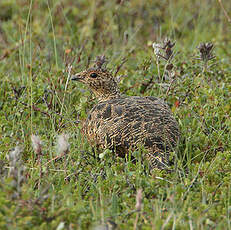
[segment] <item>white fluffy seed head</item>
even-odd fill
[[[161,44],[157,43],[153,43],[152,46],[155,54],[158,58],[158,54],[159,56],[161,52]]]
[[[8,156],[8,160],[9,160],[11,165],[13,166],[17,165],[16,164],[21,158],[22,147],[21,147],[17,145],[14,149],[14,150],[10,152]]]
[[[136,196],[136,204],[135,208],[137,211],[141,211],[142,205],[142,189],[138,189]]]
[[[57,150],[58,154],[67,153],[69,149],[70,146],[68,142],[69,136],[70,135],[66,134],[62,133],[64,134],[58,135],[57,140]]]
[[[31,136],[32,146],[36,154],[41,154],[42,148],[42,142],[39,136],[37,136],[33,134]]]

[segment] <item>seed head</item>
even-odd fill
[[[142,205],[142,189],[138,189],[136,196],[136,204],[135,208],[137,211],[141,211]]]
[[[64,134],[64,133],[60,135],[57,138],[57,150],[59,154],[67,153],[69,150],[69,146],[70,146],[68,142],[69,136],[68,134]]]
[[[42,142],[39,136],[32,134],[31,136],[32,146],[36,154],[40,155],[42,151]]]
[[[199,59],[205,62],[209,62],[207,61],[214,59],[215,57],[212,52],[214,48],[214,45],[210,42],[208,43],[202,43],[197,47],[200,53],[200,57]]]
[[[161,55],[161,50],[162,48],[160,43],[153,43],[152,45],[154,52],[154,53],[159,59],[159,55]]]
[[[21,159],[21,157],[22,147],[21,147],[17,145],[14,150],[10,152],[8,156],[8,160],[10,161],[10,165],[13,167],[15,167],[17,162]]]
[[[104,55],[100,55],[102,56],[97,56],[95,62],[96,67],[100,69],[101,69],[103,65],[107,62],[106,56]]]
[[[158,43],[153,43],[153,46],[154,52],[157,57],[157,58],[161,58],[165,60],[166,61],[170,61],[173,57],[173,47],[175,46],[175,42],[171,42],[171,40],[167,38],[163,41],[163,43],[162,44]]]

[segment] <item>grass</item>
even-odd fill
[[[0,4],[0,77],[1,81],[0,100],[0,229],[172,229],[231,229],[231,191],[230,187],[231,175],[231,53],[230,30],[231,26],[218,1],[186,1],[180,0],[158,1],[96,1],[92,0],[66,1],[57,0],[49,1],[3,0]],[[176,152],[174,172],[170,173],[155,171],[150,174],[147,167],[139,160],[135,165],[128,159],[115,158],[108,149],[99,158],[95,157],[82,132],[82,124],[88,111],[96,102],[92,94],[82,85],[69,82],[70,73],[68,67],[72,66],[72,72],[80,71],[93,62],[96,56],[104,53],[109,58],[108,65],[114,72],[126,57],[127,61],[121,68],[119,74],[128,76],[121,81],[121,91],[129,95],[153,95],[165,99],[170,106],[181,127],[182,139]],[[166,36],[176,43],[174,47],[175,56],[171,61],[173,69],[166,73],[166,60],[160,59],[158,63],[152,47],[153,42],[160,43]],[[197,48],[201,42],[212,42],[215,46],[213,53],[217,57],[207,62],[196,59],[200,54]],[[223,1],[224,9],[231,11],[229,1]],[[36,135],[34,149],[31,142],[31,134]],[[136,198],[137,193],[142,196],[142,201]],[[139,157],[139,151],[131,154]],[[169,72],[172,77],[168,80]]]

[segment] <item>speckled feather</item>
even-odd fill
[[[134,150],[142,144],[152,156],[146,155],[152,167],[164,168],[168,163],[168,153],[173,150],[177,143],[179,136],[179,131],[177,123],[167,105],[160,99],[152,97],[120,97],[122,98],[113,99],[99,103],[90,111],[85,124],[85,132],[90,143],[97,146],[97,148],[102,149],[108,148],[116,152],[119,156],[123,157],[130,152],[128,150]]]
[[[143,146],[146,150],[144,154],[152,168],[156,168],[163,169],[167,168],[169,161],[169,152],[174,150],[178,142],[180,135],[179,127],[168,106],[163,100],[153,97],[141,97],[135,96],[131,97],[121,96],[118,89],[116,80],[108,71],[95,68],[87,70],[73,76],[73,80],[78,80],[88,85],[96,95],[99,101],[99,103],[95,105],[89,113],[84,126],[85,132],[88,140],[90,144],[100,150],[107,148],[111,149],[116,154],[121,157],[123,157],[131,151],[138,149],[139,146]]]

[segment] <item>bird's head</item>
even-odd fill
[[[93,67],[85,70],[81,72],[77,73],[72,76],[71,80],[75,80],[83,83],[88,86],[90,90],[92,90],[95,95],[99,101],[103,101],[119,97],[120,93],[118,85],[119,80],[117,79],[119,78],[114,77],[111,72],[104,68],[96,62],[96,65]]]

